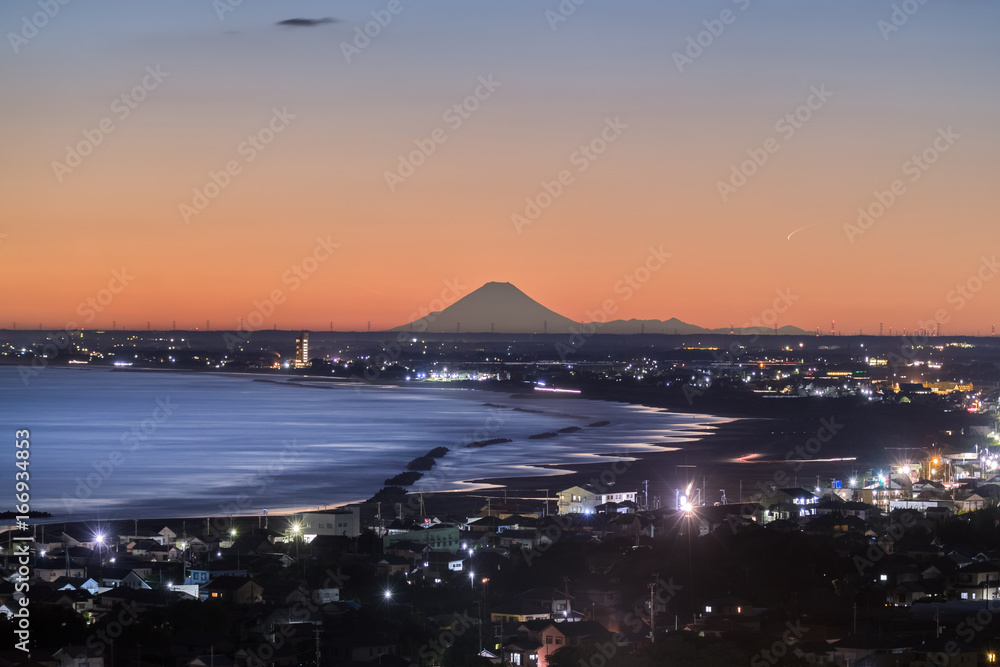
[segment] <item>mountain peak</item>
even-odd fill
[[[510,282],[491,281],[486,283],[440,311],[433,312],[393,331],[445,333],[511,333],[515,334],[538,333],[563,334],[580,333],[581,324],[545,307],[530,297]],[[674,318],[666,320],[617,320],[601,323],[596,330],[606,334],[682,334],[705,333],[728,334],[729,328],[709,330]],[[769,334],[773,331],[765,326],[738,329],[739,334]],[[784,334],[808,333],[794,327],[785,326],[779,331]]]
[[[455,333],[456,332],[535,333],[569,333],[569,327],[578,323],[541,305],[510,282],[491,281],[486,283],[441,311],[431,313],[395,330]]]

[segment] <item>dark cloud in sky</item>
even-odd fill
[[[338,21],[340,20],[329,17],[314,19],[304,18],[293,18],[280,21],[275,24],[281,26],[300,27],[311,27],[324,24],[340,22]]]

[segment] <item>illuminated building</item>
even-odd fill
[[[295,368],[303,368],[308,366],[310,357],[309,356],[309,336],[308,332],[302,331],[296,340],[296,349],[294,362]]]

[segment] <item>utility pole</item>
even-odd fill
[[[656,581],[648,584],[648,587],[650,591],[650,622],[651,634],[650,632],[651,643],[655,643],[655,615],[656,611],[655,606],[655,599]]]

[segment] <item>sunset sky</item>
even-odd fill
[[[1000,3],[984,0],[776,0],[694,2],[573,0],[377,0],[371,1],[213,0],[7,0],[1,5],[0,240],[0,327],[127,326],[232,328],[277,290],[281,297],[265,327],[356,330],[400,326],[456,283],[468,292],[488,281],[509,281],[546,306],[578,321],[613,298],[621,318],[676,318],[710,328],[746,323],[771,306],[780,291],[796,297],[778,324],[876,333],[880,322],[900,330],[944,313],[943,333],[989,333],[1000,304],[1000,188],[996,187],[1000,154]],[[658,249],[671,255],[660,269],[646,273],[647,257]],[[644,280],[628,299],[615,286],[627,276]],[[88,322],[85,303],[117,291]],[[858,227],[858,207],[877,213]]]

